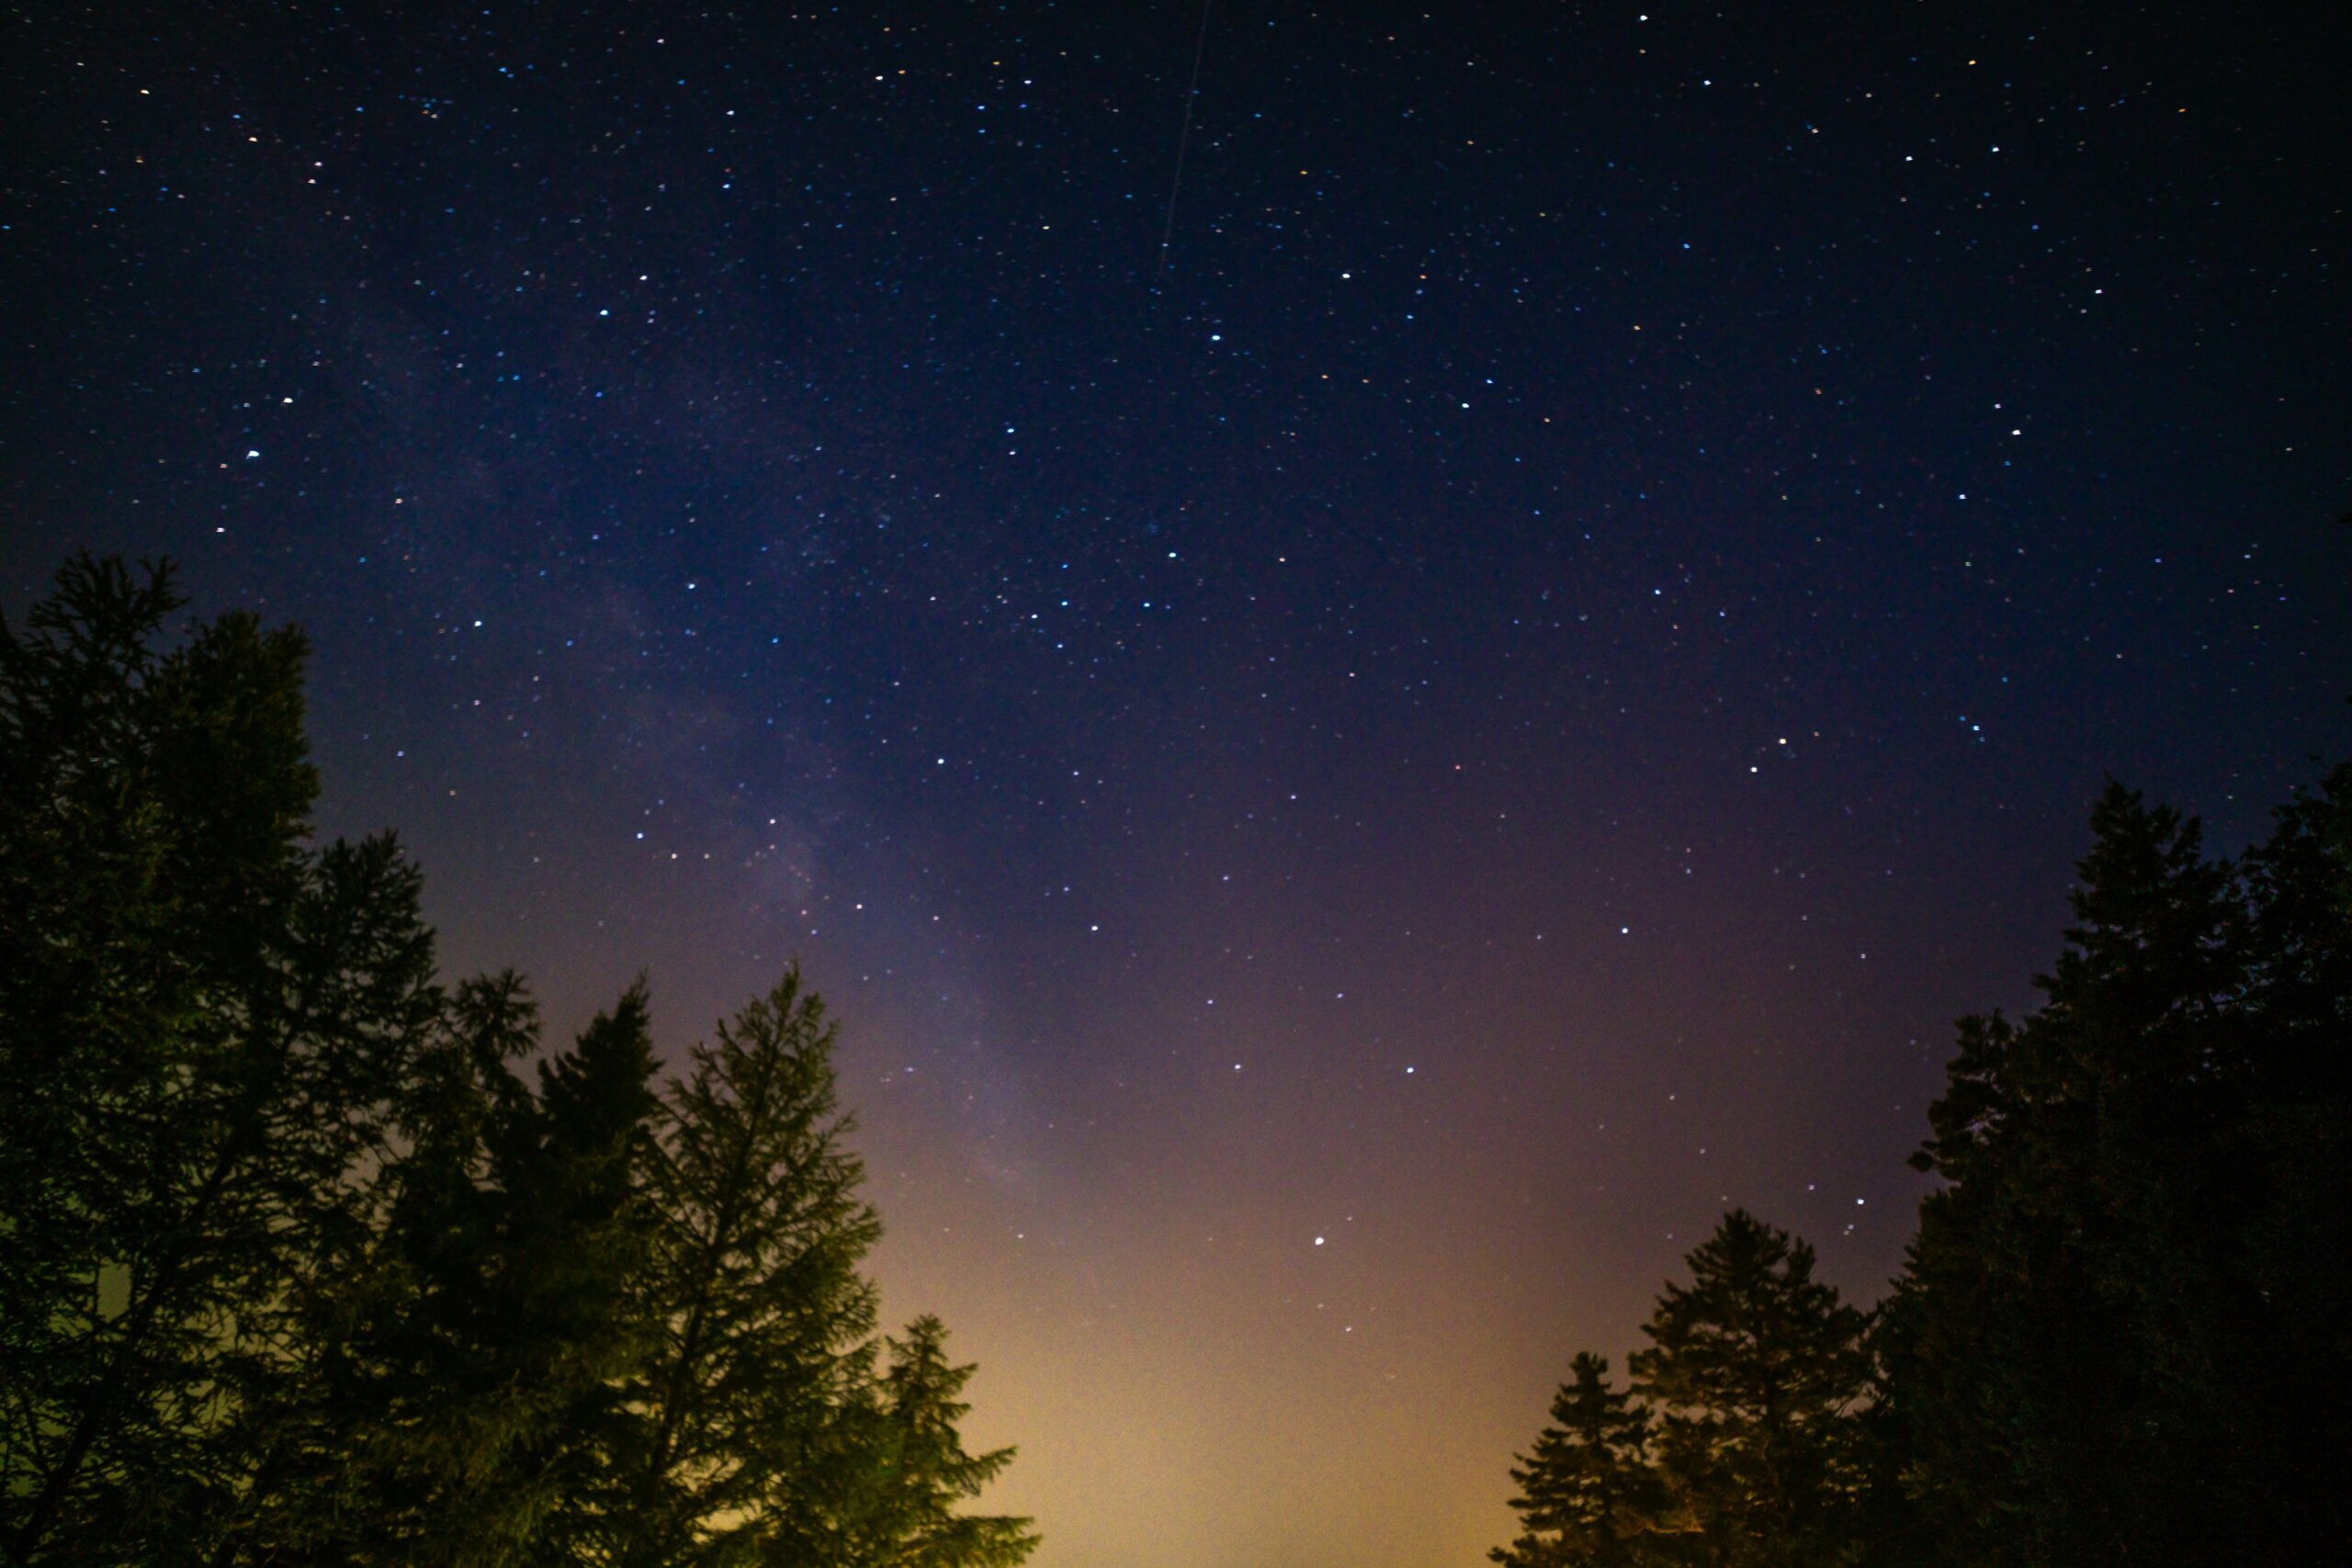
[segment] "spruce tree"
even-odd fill
[[[874,1341],[875,1292],[858,1269],[877,1232],[834,1100],[831,1026],[795,974],[693,1053],[686,1076],[658,1095],[643,986],[527,1076],[539,1034],[528,992],[512,974],[439,987],[414,871],[390,838],[310,847],[300,634],[230,615],[164,645],[178,601],[166,571],[77,558],[20,629],[0,623],[0,1557],[16,1563],[415,1565],[792,1563],[1002,1568],[1035,1544],[1023,1521],[958,1514],[1010,1454],[967,1454],[955,1430],[964,1379],[930,1319],[896,1342]]]
[[[1522,1532],[1510,1545],[1490,1551],[1490,1559],[1507,1568],[1630,1568],[1654,1559],[1644,1541],[1657,1528],[1666,1493],[1647,1457],[1652,1424],[1648,1409],[1634,1403],[1632,1392],[1609,1387],[1607,1359],[1580,1351],[1571,1364],[1571,1382],[1559,1389],[1551,1407],[1551,1420],[1511,1476],[1521,1489],[1510,1505],[1521,1515]]]
[[[2231,1138],[2252,1166],[2234,1229],[2243,1245],[2243,1280],[2232,1295],[2244,1313],[2226,1340],[2238,1404],[2260,1418],[2240,1424],[2248,1442],[2245,1470],[2262,1484],[2238,1504],[2277,1559],[2321,1557],[2352,1535],[2352,1487],[2345,1484],[2352,1450],[2352,1207],[2344,1198],[2352,1182],[2352,764],[2339,764],[2315,790],[2281,807],[2273,834],[2244,858],[2250,981],[2244,998],[2255,1041],[2245,1121]]]
[[[641,1188],[659,1109],[646,989],[640,978],[612,1012],[596,1018],[571,1051],[542,1067],[530,1135],[503,1162],[503,1188],[511,1209],[502,1295],[508,1319],[517,1329],[506,1348],[515,1388],[527,1391],[546,1419],[524,1451],[521,1475],[548,1500],[548,1552],[560,1561],[592,1551],[603,1527],[602,1507],[616,1493],[615,1456],[631,1428],[625,1385],[657,1344],[632,1284],[645,1270],[654,1218]]]
[[[527,1423],[516,1421],[486,1343],[507,1333],[493,1291],[508,1229],[492,1155],[505,1122],[532,1115],[525,1086],[511,1064],[537,1048],[538,1014],[520,977],[509,974],[461,983],[414,1063],[395,1112],[399,1149],[366,1182],[371,1239],[333,1290],[321,1292],[307,1325],[311,1375],[265,1416],[272,1443],[220,1562],[297,1561],[319,1564],[373,1562],[503,1563],[533,1538],[537,1514],[503,1482]]]
[[[1691,1284],[1668,1284],[1644,1333],[1651,1345],[1629,1358],[1634,1389],[1659,1417],[1655,1453],[1666,1496],[1661,1529],[1687,1538],[1682,1549],[1697,1561],[1725,1565],[1792,1565],[1833,1561],[1849,1544],[1860,1483],[1854,1421],[1867,1391],[1870,1366],[1863,1342],[1867,1318],[1814,1276],[1813,1247],[1737,1209],[1688,1258]]]
[[[863,1168],[843,1145],[831,1061],[835,1030],[795,971],[693,1050],[685,1077],[670,1087],[647,1168],[648,1256],[636,1308],[651,1336],[650,1352],[627,1387],[632,1420],[613,1449],[614,1495],[593,1521],[597,1560],[630,1568],[754,1561],[772,1540],[822,1540],[830,1531],[825,1501],[843,1490],[839,1467],[857,1462],[840,1425],[869,1366],[876,1292],[857,1269],[880,1232],[874,1212],[856,1194]]]
[[[366,1314],[329,1467],[337,1487],[340,1558],[363,1563],[536,1564],[576,1555],[579,1516],[612,1489],[608,1463],[626,1378],[645,1347],[628,1298],[644,1254],[644,1212],[637,1189],[654,1115],[654,1057],[642,982],[537,1071],[536,1094],[507,1066],[535,1033],[518,982],[506,978],[460,987],[457,1047],[445,1055],[446,1084],[413,1150],[385,1172],[395,1191],[387,1269]]]
[[[642,1258],[643,1213],[636,1187],[655,1101],[647,1081],[655,1070],[641,984],[539,1069],[535,1095],[509,1065],[537,1043],[537,1017],[518,979],[506,976],[461,985],[452,1000],[449,1026],[419,1071],[408,1147],[382,1170],[382,1242],[317,1330],[325,1371],[312,1401],[282,1413],[281,1434],[306,1438],[254,1506],[240,1560],[488,1567],[560,1561],[571,1554],[577,1514],[610,1488],[605,1468],[625,1377],[642,1348],[626,1295]]]
[[[817,1513],[824,1532],[812,1539],[775,1538],[765,1544],[764,1560],[775,1562],[820,1561],[843,1568],[1012,1568],[1024,1561],[1038,1541],[1024,1517],[962,1514],[961,1506],[978,1497],[1014,1458],[1010,1448],[976,1455],[966,1452],[956,1425],[969,1409],[958,1397],[975,1369],[950,1363],[944,1349],[945,1331],[938,1318],[923,1315],[910,1325],[903,1338],[886,1339],[887,1369],[849,1406],[841,1427],[848,1462],[834,1472],[849,1478],[847,1486]]]
[[[299,1373],[302,1303],[365,1239],[349,1178],[381,1155],[390,1099],[432,1010],[429,936],[416,915],[417,877],[388,840],[311,852],[302,845],[315,784],[302,734],[302,637],[237,614],[197,626],[177,648],[162,649],[164,621],[181,605],[166,570],[76,558],[19,630],[0,625],[0,1184],[10,1195],[10,1224],[0,1230],[0,1545],[18,1562],[193,1561],[216,1540],[266,1442],[250,1419]]]
[[[2272,838],[2236,866],[2205,858],[2197,823],[2114,785],[2097,803],[2064,949],[2041,987],[2045,1005],[2025,1020],[1968,1019],[1917,1164],[1947,1180],[1922,1206],[1919,1234],[1891,1314],[1890,1372],[1928,1538],[1952,1562],[2003,1563],[2295,1562],[2343,1533],[2346,1375],[2344,1186],[2352,1168],[2342,1129],[2352,1106],[2342,1065],[2352,946],[2343,915],[2344,862],[2328,835],[2346,792],[2341,770],[2323,793],[2285,811]]]
[[[1644,1333],[1651,1344],[1630,1358],[1631,1388],[1611,1390],[1604,1359],[1579,1353],[1552,1407],[1552,1420],[1514,1477],[1523,1528],[1515,1542],[1488,1554],[1505,1568],[1636,1568],[1675,1563],[1766,1568],[1859,1561],[1864,1472],[1859,1433],[1872,1370],[1864,1339],[1869,1319],[1813,1277],[1815,1255],[1809,1245],[1736,1209],[1687,1258],[1691,1283],[1666,1285]]]
[[[2211,1320],[2199,1279],[2211,1260],[2200,1218],[2216,1197],[2210,1133],[2230,1115],[2241,1035],[2227,1004],[2243,974],[2226,870],[2203,859],[2197,824],[2112,787],[2094,809],[2095,845],[2082,863],[2068,944],[2041,985],[2046,1006],[2018,1025],[2000,1018],[1965,1020],[1947,1092],[1930,1111],[1931,1134],[1918,1162],[1951,1183],[1925,1201],[1911,1265],[1906,1401],[1921,1418],[1922,1461],[1954,1554],[1994,1562],[2090,1562],[2115,1550],[2143,1560],[2194,1561],[2211,1549],[2209,1486],[2230,1466]],[[2184,1463],[2199,1448],[2211,1464]]]

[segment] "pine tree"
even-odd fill
[[[863,1168],[841,1143],[847,1125],[838,1112],[831,1060],[835,1031],[795,972],[693,1051],[686,1077],[670,1087],[648,1170],[649,1257],[638,1308],[654,1337],[650,1355],[628,1388],[634,1422],[614,1449],[615,1496],[596,1522],[596,1559],[628,1568],[750,1561],[764,1540],[824,1538],[823,1501],[843,1489],[838,1469],[856,1457],[842,1440],[839,1416],[857,1398],[875,1316],[875,1292],[857,1269],[878,1235],[878,1221],[856,1193]]]
[[[2247,1315],[2231,1327],[2229,1344],[2237,1403],[2261,1418],[2245,1423],[2247,1471],[2263,1483],[2239,1506],[2261,1522],[2240,1526],[2243,1534],[2266,1536],[2277,1559],[2319,1559],[2352,1537],[2352,1487],[2346,1486],[2346,1456],[2352,1455],[2352,1207],[2344,1199],[2352,1183],[2352,764],[2342,764],[2316,790],[2281,807],[2273,835],[2245,858],[2250,984],[2245,995],[2256,1051],[2244,1123],[2231,1138],[2257,1165],[2237,1218],[2245,1282],[2233,1295]]]
[[[239,1548],[243,1560],[490,1567],[565,1558],[575,1515],[610,1487],[605,1466],[620,1413],[620,1382],[643,1348],[626,1295],[643,1256],[644,1214],[636,1187],[655,1101],[648,1082],[654,1070],[644,988],[639,984],[538,1072],[535,1095],[509,1065],[536,1045],[537,1016],[519,980],[508,975],[459,987],[446,1030],[418,1072],[405,1150],[380,1172],[382,1242],[316,1330],[325,1371],[311,1401],[280,1413],[280,1438],[289,1448]]]
[[[1631,1389],[1611,1390],[1604,1359],[1579,1353],[1552,1407],[1553,1421],[1514,1476],[1523,1531],[1512,1544],[1488,1554],[1505,1568],[1636,1568],[1675,1563],[1763,1568],[1859,1561],[1865,1473],[1860,1446],[1860,1416],[1870,1396],[1871,1361],[1864,1339],[1869,1319],[1813,1277],[1815,1255],[1808,1245],[1736,1209],[1688,1258],[1690,1285],[1667,1284],[1644,1331],[1651,1345],[1630,1357]]]
[[[2074,929],[2052,973],[2039,979],[2047,1004],[2020,1026],[1999,1018],[1964,1021],[1948,1091],[1930,1111],[1932,1134],[1918,1162],[1951,1182],[1924,1203],[1909,1281],[1918,1295],[1907,1399],[1922,1416],[1923,1460],[1956,1553],[1994,1562],[2093,1562],[2112,1550],[2158,1561],[2188,1545],[2204,1476],[2182,1469],[2188,1425],[2228,1419],[2214,1382],[2213,1342],[2199,1316],[2195,1212],[2211,1204],[2211,1164],[2197,1157],[2239,1077],[2226,998],[2238,976],[2226,870],[2202,859],[2197,825],[2111,787],[2094,811],[2095,845],[2081,865]]]
[[[2045,1005],[2021,1022],[1970,1019],[1917,1164],[1948,1182],[1922,1205],[1920,1231],[1891,1314],[1891,1376],[1927,1532],[1950,1562],[2000,1563],[2297,1562],[2342,1539],[2347,1370],[2347,1232],[2340,1213],[2352,1154],[2341,1131],[2352,1104],[2343,1063],[2352,942],[2343,914],[2344,861],[2327,839],[2346,783],[2340,771],[2325,793],[2282,812],[2278,831],[2238,867],[2204,858],[2197,823],[2112,785],[2097,805],[2064,952],[2041,986]]]
[[[1510,1505],[1521,1515],[1522,1533],[1509,1546],[1490,1551],[1490,1559],[1507,1568],[1629,1568],[1652,1559],[1643,1541],[1657,1528],[1666,1492],[1647,1459],[1652,1422],[1647,1409],[1634,1403],[1631,1391],[1610,1388],[1606,1358],[1580,1351],[1571,1364],[1571,1382],[1559,1389],[1551,1407],[1551,1420],[1511,1476],[1521,1489]]]
[[[502,1564],[533,1539],[537,1513],[506,1483],[513,1451],[527,1430],[497,1378],[488,1341],[508,1334],[493,1292],[507,1226],[492,1156],[503,1125],[535,1113],[513,1063],[537,1048],[538,1016],[522,980],[510,973],[458,985],[403,1086],[395,1118],[400,1149],[366,1181],[370,1236],[334,1290],[320,1292],[307,1323],[310,1375],[265,1415],[272,1444],[219,1562],[297,1561],[322,1565],[375,1561]]]
[[[503,1187],[513,1211],[503,1290],[508,1318],[520,1331],[506,1348],[517,1390],[527,1390],[545,1417],[521,1472],[549,1500],[549,1551],[567,1560],[591,1548],[601,1529],[600,1504],[616,1495],[615,1455],[631,1429],[625,1383],[657,1343],[631,1287],[647,1263],[654,1217],[640,1190],[659,1109],[646,989],[640,978],[612,1012],[596,1018],[571,1052],[541,1068],[533,1135],[505,1161]]]
[[[1813,1277],[1815,1257],[1810,1246],[1736,1209],[1688,1258],[1690,1285],[1668,1284],[1644,1333],[1651,1344],[1629,1359],[1634,1392],[1660,1416],[1655,1452],[1667,1495],[1662,1528],[1687,1537],[1682,1554],[1724,1565],[1819,1563],[1833,1561],[1849,1544],[1860,1479],[1855,1450],[1855,1417],[1866,1393],[1871,1366],[1862,1342],[1867,1318]]]
[[[1005,1568],[1035,1544],[1023,1521],[957,1514],[1011,1455],[966,1453],[955,1430],[967,1369],[948,1364],[936,1322],[919,1321],[877,1371],[874,1288],[857,1270],[877,1233],[835,1103],[831,1026],[795,975],[694,1052],[686,1077],[659,1095],[642,985],[529,1077],[517,1067],[538,1049],[536,1009],[513,975],[439,987],[414,870],[389,837],[310,848],[300,635],[231,615],[161,647],[177,600],[165,571],[80,558],[19,630],[0,623],[0,1555],[16,1563],[415,1565],[793,1563]]]
[[[904,1337],[886,1341],[888,1368],[849,1408],[842,1427],[850,1462],[836,1471],[852,1478],[849,1487],[820,1510],[826,1531],[818,1539],[775,1537],[763,1543],[763,1561],[779,1563],[820,1561],[843,1568],[1016,1568],[1038,1543],[1025,1517],[961,1514],[960,1506],[978,1497],[1014,1458],[1010,1448],[973,1456],[965,1450],[956,1425],[969,1409],[958,1397],[975,1369],[950,1363],[944,1350],[945,1330],[937,1318],[924,1315],[910,1325]]]
[[[262,1438],[247,1418],[298,1372],[294,1326],[305,1301],[362,1237],[348,1177],[380,1154],[389,1097],[432,1010],[429,936],[416,915],[416,876],[388,840],[310,852],[300,845],[315,785],[301,729],[302,637],[235,615],[198,626],[178,649],[159,650],[163,623],[181,604],[165,571],[76,558],[19,632],[0,625],[0,1184],[12,1199],[0,1258],[0,1542],[19,1562],[176,1561],[201,1555],[248,1482]]]

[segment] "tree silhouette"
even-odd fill
[[[19,630],[0,622],[0,1553],[17,1564],[412,1565],[793,1563],[1006,1568],[1035,1546],[1024,1521],[959,1514],[1011,1455],[966,1453],[955,1430],[965,1378],[929,1318],[882,1350],[860,1262],[877,1233],[835,1105],[831,1026],[796,973],[694,1052],[685,1078],[660,1090],[642,983],[564,1050],[540,1061],[537,1010],[514,975],[438,985],[415,872],[389,838],[310,848],[300,635],[231,615],[160,647],[178,601],[167,571],[76,558]]]
[[[1835,1289],[1815,1280],[1812,1247],[1736,1209],[1686,1260],[1693,1278],[1688,1287],[1668,1284],[1644,1333],[1652,1343],[1628,1359],[1634,1390],[1660,1417],[1656,1450],[1671,1527],[1697,1538],[1702,1561],[1728,1565],[1814,1562],[1842,1538],[1860,1486],[1853,1418],[1870,1377],[1862,1313],[1841,1303]]]
[[[867,1386],[843,1429],[855,1461],[840,1471],[852,1479],[849,1490],[824,1511],[834,1524],[831,1541],[810,1542],[818,1560],[870,1568],[1010,1568],[1024,1560],[1038,1540],[1022,1517],[962,1514],[960,1506],[978,1497],[1014,1457],[1009,1448],[974,1456],[965,1450],[956,1426],[968,1409],[957,1397],[975,1369],[951,1364],[944,1351],[945,1330],[937,1318],[924,1315],[910,1325],[904,1337],[887,1340],[888,1369]],[[772,1552],[770,1556],[806,1562],[807,1555]]]
[[[1651,1345],[1630,1357],[1631,1390],[1610,1391],[1603,1359],[1580,1353],[1553,1406],[1553,1420],[1515,1477],[1524,1530],[1518,1541],[1489,1555],[1508,1568],[1664,1564],[1774,1565],[1834,1562],[1850,1546],[1863,1479],[1857,1426],[1871,1368],[1862,1339],[1867,1319],[1814,1277],[1812,1247],[1736,1209],[1686,1258],[1692,1282],[1667,1285],[1644,1331]]]
[[[1551,1419],[1511,1477],[1521,1489],[1510,1504],[1521,1516],[1522,1532],[1510,1545],[1490,1551],[1489,1558],[1507,1568],[1564,1568],[1585,1563],[1596,1568],[1629,1568],[1648,1559],[1641,1539],[1658,1529],[1667,1489],[1647,1459],[1653,1426],[1648,1409],[1634,1404],[1630,1391],[1610,1389],[1607,1359],[1580,1351],[1571,1364],[1571,1382],[1559,1389],[1551,1408]]]
[[[2339,829],[2352,778],[2340,768],[2320,793],[2286,807],[2271,838],[2235,866],[2205,858],[2197,822],[2112,784],[2096,806],[2065,944],[2029,1019],[1968,1019],[1917,1164],[1948,1183],[1926,1201],[1905,1278],[1890,1308],[1890,1371],[1910,1476],[1943,1561],[1991,1563],[2298,1562],[2342,1540],[2352,1363],[2343,1194],[2352,1165],[2343,1130],[2352,1100],[2343,1043],[2352,1036],[2352,933]]]
[[[351,1177],[380,1155],[390,1099],[432,1006],[429,938],[416,914],[417,878],[388,840],[303,849],[314,782],[301,730],[302,637],[234,615],[198,626],[176,650],[156,651],[162,623],[181,604],[166,571],[76,558],[20,632],[0,626],[0,1057],[11,1091],[0,1100],[0,1174],[12,1218],[0,1243],[0,1495],[6,1550],[19,1561],[159,1561],[185,1552],[240,1494],[262,1438],[248,1419],[300,1372],[300,1315],[364,1231]]]
[[[609,1561],[628,1566],[686,1562],[744,1547],[783,1530],[807,1535],[817,1500],[834,1489],[826,1469],[843,1461],[835,1418],[854,1394],[874,1319],[874,1291],[856,1268],[880,1232],[875,1214],[855,1194],[863,1170],[842,1146],[831,1059],[835,1032],[795,973],[694,1049],[687,1076],[670,1089],[647,1185],[653,1226],[639,1305],[655,1340],[629,1392],[636,1425],[622,1436],[615,1463],[619,1492],[603,1525]]]

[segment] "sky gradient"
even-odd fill
[[[1472,1563],[1509,1533],[1507,1471],[1579,1348],[1623,1357],[1659,1283],[1733,1203],[1814,1240],[1828,1278],[1867,1301],[1896,1269],[1921,1184],[1906,1168],[1961,1011],[2022,1005],[2055,946],[2087,802],[2109,773],[2203,814],[2225,848],[2352,739],[2352,443],[2347,25],[2308,7],[1284,6],[700,7],[485,5],[18,7],[0,26],[0,605],[18,614],[71,548],[173,555],[199,609],[253,606],[313,634],[312,718],[329,832],[396,827],[423,865],[449,971],[518,965],[568,1032],[643,970],[673,1052],[798,959],[842,1019],[843,1086],[888,1235],[876,1261],[890,1319],[937,1311],[978,1371],[968,1435],[1023,1450],[992,1502],[1038,1517],[1041,1568],[1399,1568]]]

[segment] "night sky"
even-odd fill
[[[306,625],[326,830],[398,829],[423,864],[449,970],[519,965],[568,1032],[644,969],[672,1052],[799,959],[844,1023],[843,1085],[889,1235],[876,1260],[889,1319],[939,1311],[978,1372],[967,1436],[1023,1449],[992,1503],[1038,1517],[1044,1568],[1425,1568],[1507,1539],[1509,1470],[1577,1348],[1623,1355],[1659,1284],[1732,1203],[1814,1239],[1831,1280],[1869,1300],[1897,1268],[1921,1181],[1906,1169],[1960,1011],[2022,1004],[2054,952],[2087,802],[2109,773],[2202,813],[2223,848],[2352,741],[2352,41],[2333,6],[1323,6],[1254,2],[750,7],[103,3],[0,17],[0,604],[18,615],[71,548],[173,555],[196,604]]]

